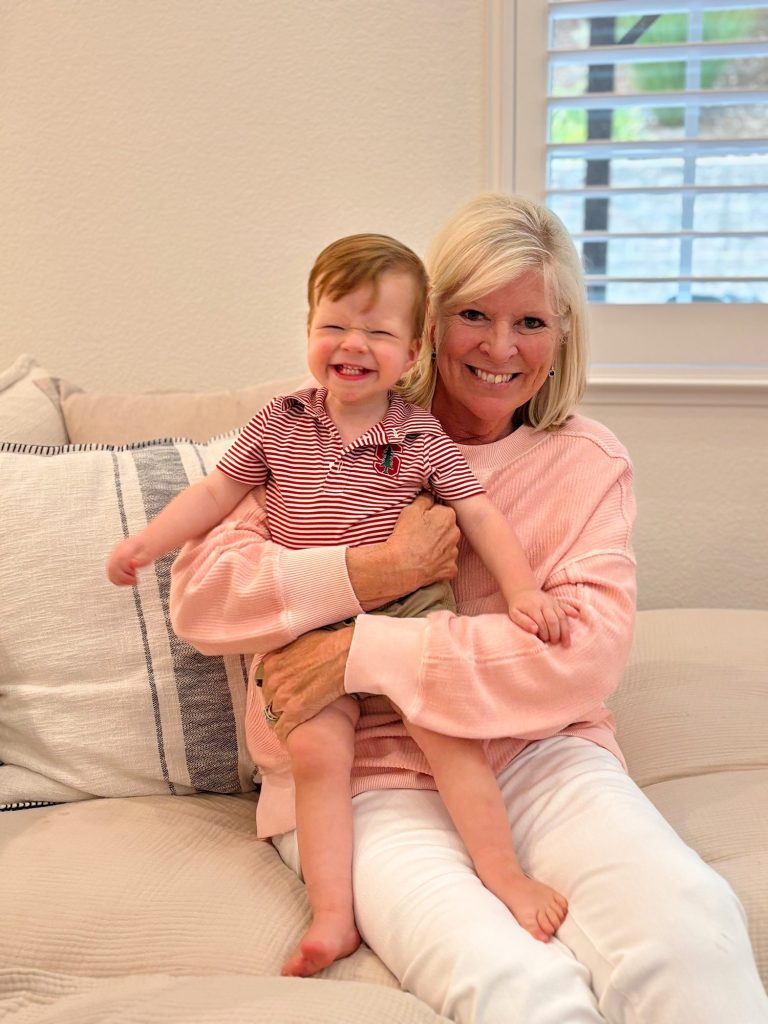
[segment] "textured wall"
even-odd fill
[[[640,607],[768,607],[768,531],[765,524],[768,501],[768,410],[767,406],[644,404],[600,404],[585,404],[581,411],[609,426],[626,445],[633,459],[638,510],[635,532]]]
[[[55,373],[87,389],[220,388],[299,372],[303,369],[305,278],[316,253],[335,236],[358,230],[389,231],[423,252],[431,233],[453,207],[487,185],[485,0],[7,0],[2,0],[0,18],[0,371],[26,350]],[[642,605],[768,605],[766,534],[765,410],[756,408],[599,405],[587,410],[613,427],[634,455],[640,504],[637,537]]]
[[[485,185],[485,4],[480,0],[95,0],[4,0],[0,7],[0,282],[0,366],[24,351],[86,387],[220,387],[303,369],[305,279],[316,253],[337,235],[372,229],[397,235],[421,252],[446,213]]]

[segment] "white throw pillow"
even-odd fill
[[[36,381],[46,384],[50,383],[50,375],[30,355],[21,355],[14,364],[0,374],[0,441],[7,441],[34,444],[62,445],[68,443],[69,439],[56,392],[39,387]]]
[[[174,635],[169,621],[168,599],[172,553],[142,572],[138,588],[117,588],[109,583],[104,572],[108,553],[125,532],[135,533],[181,489],[210,471],[235,437],[232,433],[201,445],[188,441],[157,441],[123,447],[77,446],[54,448],[0,444],[3,520],[0,532],[0,591],[3,608],[0,624],[0,806],[43,801],[71,801],[93,796],[126,796],[203,791],[230,793],[253,790],[252,769],[242,731],[248,665],[243,657],[204,657]]]

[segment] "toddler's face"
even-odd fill
[[[367,284],[334,301],[326,294],[318,299],[308,330],[308,364],[313,375],[334,396],[344,403],[362,401],[386,393],[414,363],[419,350],[419,339],[413,339],[415,290],[411,277],[404,273],[392,271],[381,275],[375,286]]]

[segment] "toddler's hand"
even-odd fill
[[[136,585],[138,581],[136,570],[141,567],[150,563],[151,559],[139,537],[129,537],[116,545],[110,555],[107,565],[107,576],[114,585]]]
[[[516,591],[509,602],[508,612],[511,620],[526,631],[537,634],[543,642],[561,643],[565,646],[570,645],[570,619],[579,617],[579,608],[576,602],[566,599],[559,599],[538,588]]]

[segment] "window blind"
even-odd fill
[[[548,64],[547,203],[566,223],[583,255],[590,301],[611,303],[768,302],[768,4],[735,0],[588,0],[553,0],[548,5],[549,35]]]

